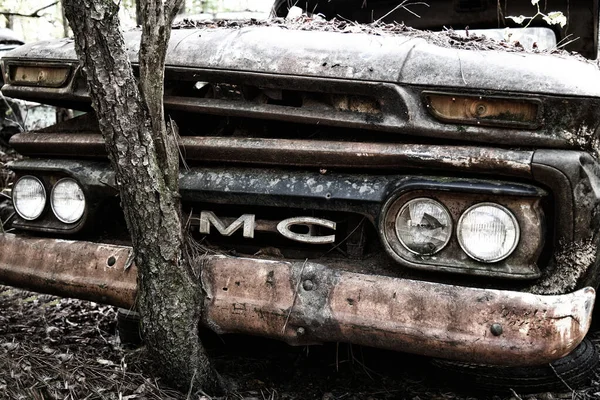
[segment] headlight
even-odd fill
[[[518,243],[520,233],[518,223],[513,214],[507,209],[500,205],[492,203],[479,203],[466,210],[459,219],[457,231],[458,240],[461,247],[470,257],[478,261],[490,263],[499,261],[508,257],[515,249]]]
[[[39,217],[42,213],[45,207],[46,201],[46,193],[43,185],[38,178],[31,176],[24,176],[17,181],[14,186],[12,192],[13,203],[16,211],[19,215],[21,217],[26,220],[33,220]]]
[[[65,223],[73,223],[78,221],[83,216],[85,209],[85,197],[81,188],[77,182],[70,178],[64,178],[57,182],[52,190],[51,197],[51,207],[56,217],[61,221]]]
[[[432,255],[438,252],[446,246],[450,239],[452,231],[452,221],[449,213],[443,205],[434,200],[426,198],[417,198],[407,202],[400,210],[395,222],[395,228],[398,238],[403,246],[411,252],[420,255]]]

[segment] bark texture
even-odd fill
[[[172,21],[182,0],[147,0],[141,2],[143,22],[140,56],[140,83],[135,80],[126,51],[117,14],[118,6],[111,0],[64,0],[65,12],[74,33],[76,50],[87,77],[88,87],[119,187],[122,205],[132,238],[138,270],[139,305],[147,347],[165,379],[179,388],[187,390],[191,386],[215,393],[221,390],[219,375],[211,368],[198,336],[202,297],[202,291],[199,279],[191,270],[184,249],[185,244],[178,187],[178,152],[174,131],[165,125],[163,105],[164,62]]]

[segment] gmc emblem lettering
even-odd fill
[[[321,236],[317,236],[314,227],[319,226],[336,231],[336,223],[325,219],[310,217],[294,217],[283,220],[277,224],[277,231],[283,236],[294,241],[311,244],[326,244],[335,242],[335,234]],[[222,236],[230,236],[239,229],[242,228],[242,235],[246,238],[254,238],[255,224],[255,215],[251,214],[245,214],[241,216],[227,226],[213,212],[207,211],[202,211],[200,215],[199,231],[203,234],[210,234],[210,229],[212,225]],[[290,230],[294,226],[303,226],[308,228],[308,233],[297,233]]]

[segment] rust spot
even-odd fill
[[[269,286],[273,286],[274,284],[274,272],[272,269],[267,275],[266,284]]]

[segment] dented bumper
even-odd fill
[[[554,296],[543,296],[511,291],[480,289],[340,271],[312,262],[291,262],[213,256],[208,257],[202,272],[203,284],[207,294],[203,312],[204,324],[218,333],[245,333],[281,339],[294,344],[306,344],[330,341],[339,341],[451,359],[505,365],[532,365],[546,363],[566,355],[581,342],[589,329],[595,293],[591,287],[570,294]],[[10,234],[0,235],[0,283],[58,295],[81,298],[131,308],[136,296],[136,266],[124,269],[131,248],[86,242],[20,237]]]

